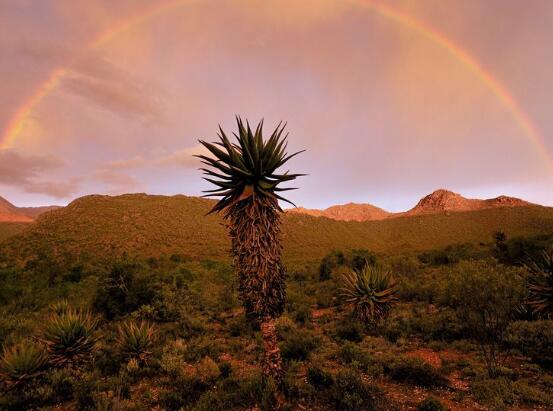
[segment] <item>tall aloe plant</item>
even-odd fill
[[[223,130],[219,126],[218,141],[211,143],[201,140],[199,141],[212,155],[197,155],[208,168],[201,168],[205,175],[204,179],[215,185],[216,189],[206,191],[206,197],[212,196],[221,197],[209,213],[221,213],[227,223],[232,243],[233,263],[239,279],[239,291],[241,299],[247,313],[256,317],[259,321],[264,344],[264,357],[263,368],[265,375],[280,380],[282,373],[281,357],[277,342],[275,320],[283,311],[285,300],[285,273],[281,258],[282,247],[281,243],[280,216],[282,211],[278,201],[291,202],[278,194],[294,188],[282,188],[279,184],[296,179],[300,174],[280,173],[276,171],[300,151],[290,155],[286,154],[287,136],[283,136],[285,125],[279,124],[267,140],[263,136],[263,121],[260,122],[254,131],[237,116],[238,134],[234,133],[237,142],[231,142]]]

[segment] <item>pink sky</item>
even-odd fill
[[[149,9],[151,0],[42,0],[8,0],[0,3],[0,80],[0,129],[4,136],[14,117],[57,68],[65,69],[56,86],[35,103],[10,147],[0,150],[0,195],[19,205],[63,204],[83,194],[138,192],[198,195],[205,187],[192,155],[198,151],[197,138],[214,139],[218,123],[231,132],[235,113],[255,123],[263,116],[268,132],[280,119],[288,121],[290,149],[308,149],[289,165],[295,171],[310,174],[296,183],[301,188],[289,196],[296,204],[316,208],[349,201],[368,202],[393,211],[408,209],[423,195],[442,187],[473,197],[517,196],[541,204],[553,205],[553,175],[544,158],[553,154],[553,2],[546,0],[527,2],[504,0],[411,0],[378,2],[434,31],[468,55],[511,95],[542,139],[542,149],[532,142],[514,114],[485,82],[446,48],[419,31],[362,5],[364,0],[231,0],[185,0],[110,37],[97,47],[89,47],[98,36]]]

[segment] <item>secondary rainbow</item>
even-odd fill
[[[381,16],[416,32],[446,50],[478,78],[496,97],[512,115],[520,129],[533,145],[549,171],[553,177],[553,160],[542,137],[528,116],[505,87],[487,71],[467,52],[437,31],[401,11],[379,2],[360,0],[345,0],[352,4],[369,9]],[[40,102],[59,85],[64,76],[69,72],[73,61],[68,61],[64,66],[56,68],[16,112],[0,137],[0,148],[8,148],[12,146],[24,129],[27,120]],[[192,0],[169,0],[162,2],[158,2],[122,21],[93,39],[87,46],[93,49],[99,47],[118,35],[134,27],[191,1]]]

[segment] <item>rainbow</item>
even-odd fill
[[[358,0],[345,0],[354,5],[368,9],[385,18],[413,31],[439,46],[448,52],[460,63],[477,77],[481,83],[485,85],[511,114],[520,129],[533,145],[553,177],[553,159],[550,155],[544,140],[528,116],[505,87],[487,71],[467,52],[437,31],[408,15],[394,8],[376,1]],[[64,66],[55,69],[48,77],[14,114],[0,138],[0,149],[12,147],[24,129],[27,120],[31,115],[33,111],[46,96],[54,90],[69,71],[73,60]],[[169,0],[161,2],[157,2],[124,20],[107,30],[101,33],[88,44],[90,49],[99,48],[113,38],[132,28],[191,1],[192,0]]]

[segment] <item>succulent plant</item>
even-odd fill
[[[122,355],[129,360],[135,359],[140,363],[147,363],[149,357],[152,353],[152,348],[154,344],[155,334],[154,326],[145,321],[138,323],[132,320],[124,322],[118,326],[118,333],[116,341]]]
[[[278,348],[275,327],[275,320],[283,311],[285,299],[285,272],[281,261],[280,216],[281,208],[278,200],[292,203],[278,193],[294,189],[280,187],[282,183],[292,181],[303,174],[280,173],[276,171],[301,151],[288,155],[286,151],[287,145],[287,136],[283,136],[285,126],[280,123],[266,140],[263,137],[263,120],[253,131],[248,122],[245,123],[237,116],[238,134],[234,134],[236,142],[231,143],[224,131],[219,127],[219,141],[211,143],[201,140],[199,141],[213,156],[199,155],[202,163],[210,167],[201,169],[206,175],[205,179],[218,188],[206,191],[207,196],[221,197],[210,212],[221,212],[228,225],[231,239],[234,265],[238,275],[240,297],[248,315],[253,316],[261,322],[260,326],[263,339],[265,356],[263,368],[266,375],[279,379],[282,374],[280,352]]]
[[[41,345],[35,342],[25,341],[10,346],[4,347],[0,361],[0,376],[8,388],[13,388],[30,381],[41,375],[47,367],[48,361],[47,351]]]
[[[65,314],[71,310],[71,307],[67,299],[62,299],[52,303],[49,307],[51,311],[55,314],[60,315]]]
[[[95,350],[97,339],[95,332],[98,322],[90,313],[80,311],[69,308],[66,312],[59,314],[51,314],[44,327],[41,340],[45,345],[49,354],[50,360],[53,365],[60,366],[70,365],[74,366],[80,364],[89,360]]]
[[[531,261],[527,266],[531,274],[529,279],[528,288],[529,293],[528,304],[536,314],[546,317],[553,315],[553,247],[543,253],[543,258],[539,261]]]
[[[347,273],[343,277],[344,284],[340,292],[347,302],[353,306],[355,315],[364,322],[373,322],[385,318],[388,314],[391,308],[398,300],[396,296],[397,290],[397,283],[392,278],[390,273],[379,266],[367,264],[360,270],[353,270]]]

